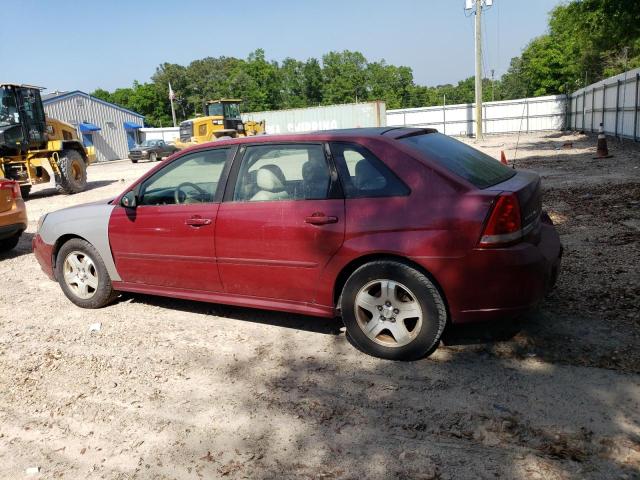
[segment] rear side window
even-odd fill
[[[489,187],[505,181],[515,175],[515,171],[488,155],[448,136],[438,133],[431,133],[405,137],[400,141],[426,155],[433,161],[481,189]]]
[[[331,177],[323,146],[319,144],[261,145],[248,146],[243,157],[233,197],[234,201],[316,200],[328,199],[331,183]]]
[[[346,198],[406,196],[410,193],[409,189],[385,164],[366,149],[358,145],[345,143],[339,143],[333,142],[330,147],[344,188]]]

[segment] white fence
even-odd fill
[[[566,124],[566,95],[556,95],[503,101],[483,102],[483,132],[489,134],[495,133],[522,132],[548,130],[562,130]],[[387,110],[387,126],[429,127],[438,129],[442,133],[457,136],[470,136],[475,135],[475,104],[456,104],[428,107]]]
[[[640,67],[598,82],[577,91],[570,95],[569,123],[570,129],[592,132],[598,131],[600,123],[603,123],[605,133],[617,137],[623,137],[635,140],[640,140],[639,105]]]

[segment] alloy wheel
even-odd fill
[[[71,251],[64,260],[63,269],[64,281],[74,295],[82,299],[90,299],[95,295],[99,282],[98,271],[92,259],[84,253],[79,251]]]
[[[378,279],[368,283],[360,289],[356,296],[354,305],[356,318],[359,326],[368,338],[381,345],[389,347],[400,347],[406,345],[416,338],[422,328],[423,318],[423,311],[416,297],[410,289],[401,283],[388,279]]]

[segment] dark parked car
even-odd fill
[[[514,170],[463,143],[429,129],[379,128],[222,140],[193,147],[154,168],[114,200],[83,205],[51,213],[41,220],[33,250],[46,274],[59,282],[68,299],[84,308],[100,308],[115,299],[119,290],[330,317],[340,314],[352,339],[369,353],[394,360],[421,357],[436,346],[446,325],[516,316],[536,304],[553,285],[558,274],[562,249],[556,229],[541,208],[540,177],[533,172]]]
[[[165,143],[164,140],[146,140],[129,151],[129,158],[133,163],[137,163],[138,161],[147,159],[153,162],[167,157],[178,151],[179,149],[173,145]]]

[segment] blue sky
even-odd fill
[[[183,0],[178,1],[150,0],[71,1],[24,0],[3,3],[0,36],[0,60],[3,67],[0,80],[41,85],[49,89],[93,91],[97,87],[109,89],[131,85],[134,80],[146,82],[161,62],[186,64],[195,59],[211,56],[232,56],[244,58],[255,48],[264,48],[267,58],[279,61],[288,56],[302,60],[334,50],[359,50],[370,60],[384,59],[389,63],[412,67],[416,83],[431,85],[456,82],[473,74],[473,17],[466,18],[463,10],[464,0],[321,0],[265,0],[258,2],[229,3]],[[494,6],[484,13],[485,65],[487,76],[493,68],[497,77],[505,71],[511,58],[517,55],[532,38],[545,32],[549,12],[561,0],[494,0]]]

